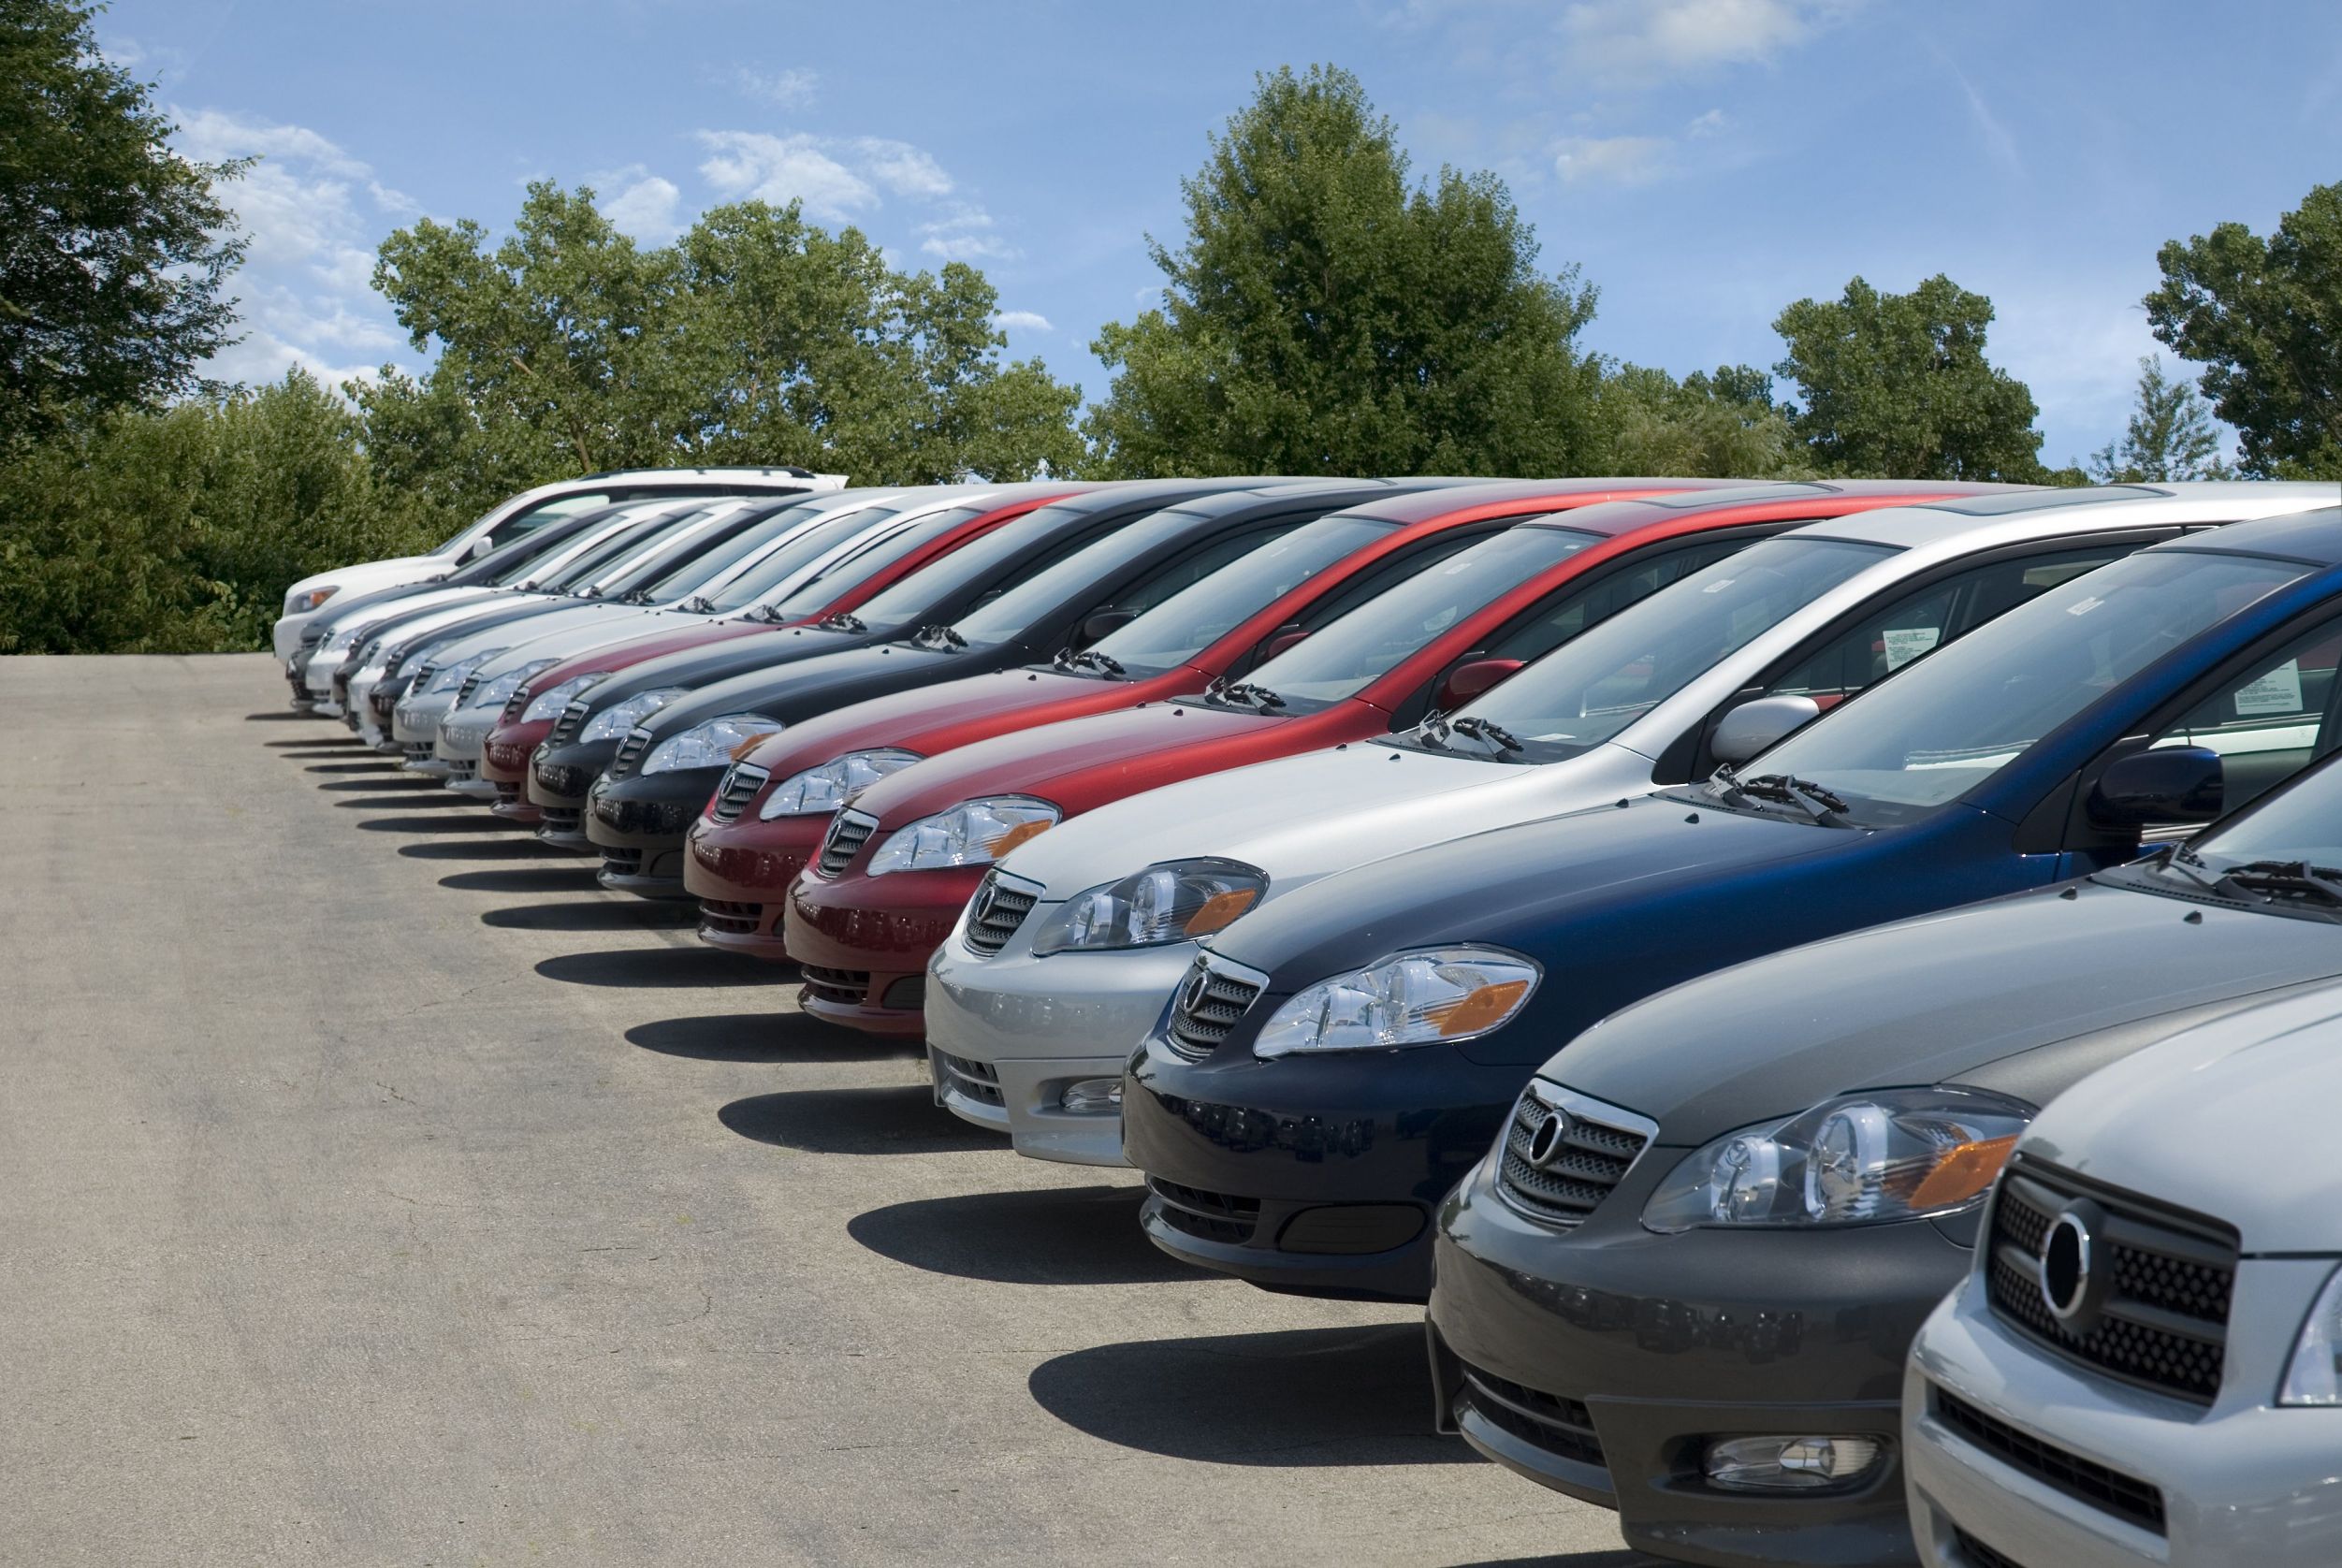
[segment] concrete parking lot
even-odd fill
[[[338,725],[291,715],[272,661],[259,657],[0,660],[0,783],[12,823],[0,933],[0,1563],[41,1564],[962,1563],[1003,1561],[1627,1565],[1609,1517],[1514,1479],[1432,1432],[1418,1312],[1281,1299],[1171,1264],[1138,1236],[1134,1176],[1028,1163],[931,1106],[916,1055],[802,1017],[788,975],[704,949],[671,911],[598,891],[590,871],[359,749]]]

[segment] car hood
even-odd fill
[[[1244,750],[1293,725],[1322,718],[1324,713],[1288,718],[1185,702],[1161,702],[1022,730],[955,749],[889,777],[856,797],[854,807],[893,827],[984,794],[1032,794],[1053,801],[1069,815],[1144,787],[1158,776],[1170,758],[1181,772],[1200,772],[1246,761]]]
[[[451,606],[474,607],[517,590],[469,586],[465,587],[425,588],[418,592],[403,594],[373,603],[354,603],[346,607],[330,603],[312,623],[323,626],[329,634],[362,624],[389,625],[415,617],[436,613]]]
[[[749,635],[722,635],[737,623],[725,623],[696,632],[678,633],[680,646],[631,664],[586,695],[591,711],[596,712],[640,692],[663,688],[704,689],[745,675],[755,675],[806,661],[858,650],[876,642],[877,634],[818,631],[808,627],[766,628],[749,625]]]
[[[401,645],[413,649],[419,646],[418,639],[429,639],[444,634],[448,629],[477,619],[486,624],[486,617],[497,616],[517,604],[524,605],[540,603],[533,596],[526,596],[509,604],[501,595],[494,600],[468,599],[385,618],[366,641],[380,641],[385,648]]]
[[[758,745],[743,760],[783,778],[852,751],[895,748],[928,756],[1057,717],[1140,702],[1138,683],[1088,678],[1044,670],[1011,669],[924,686],[860,702],[848,708],[821,716]]]
[[[336,601],[387,588],[400,587],[444,575],[457,569],[458,563],[449,556],[421,556],[391,559],[313,573],[286,587],[285,595],[328,586],[337,588]],[[326,609],[332,609],[335,601],[328,601]]]
[[[512,629],[511,635],[525,638],[482,666],[483,675],[490,676],[542,659],[564,660],[575,654],[626,639],[657,623],[662,613],[645,606],[604,603],[568,605],[537,617],[525,627]]]
[[[1702,976],[1617,1013],[1568,1043],[1540,1075],[1659,1121],[1662,1143],[1691,1147],[1759,1121],[1798,1113],[1836,1093],[1956,1082],[2013,1094],[2037,1105],[2106,1061],[2181,1028],[2189,1009],[2244,1006],[2273,989],[2342,972],[2342,929],[2321,922],[2275,916],[2086,881],[1988,901],[1808,944]]]
[[[2110,1067],[2090,1080],[2086,1090],[2051,1107],[2028,1133],[2019,1151],[2128,1190],[2161,1198],[2236,1226],[2245,1253],[2342,1253],[2342,1212],[2332,1169],[2321,1161],[2333,1140],[2333,1105],[2342,1083],[2342,1059],[2334,1047],[2342,997],[2327,985],[2197,1028]]]
[[[778,663],[701,686],[646,720],[655,738],[675,734],[706,719],[732,713],[759,713],[791,726],[843,706],[950,678],[987,657],[986,649],[938,652],[896,641],[841,649]]]
[[[1004,870],[1042,884],[1051,902],[1164,861],[1207,856],[1239,861],[1266,872],[1271,900],[1368,859],[1443,842],[1461,834],[1552,815],[1648,789],[1649,760],[1609,746],[1571,761],[1531,767],[1360,741],[1206,775],[1113,801],[1026,843],[1004,862]]]

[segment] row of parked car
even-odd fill
[[[296,701],[552,844],[599,856],[605,887],[697,903],[707,943],[803,969],[805,1009],[854,1029],[924,1038],[938,1103],[1031,1157],[1142,1170],[1146,1235],[1186,1263],[1297,1295],[1425,1302],[1437,1422],[1522,1476],[1616,1510],[1632,1546],[1709,1564],[1927,1562],[1931,1568],[2342,1561],[2342,1224],[2325,1147],[2342,969],[2342,492],[2330,484],[2156,484],[2065,490],[1943,483],[1209,479],[878,489],[779,470],[602,474],[515,497],[436,554],[296,584],[276,643]]]

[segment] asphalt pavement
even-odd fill
[[[599,891],[589,870],[356,746],[340,725],[292,714],[270,659],[0,659],[0,789],[12,827],[0,903],[0,1563],[31,1565],[926,1563],[1629,1564],[1609,1517],[1518,1480],[1433,1432],[1418,1312],[1284,1299],[1175,1265],[1140,1237],[1135,1175],[1028,1162],[932,1106],[916,1054],[802,1016],[788,972],[703,948],[674,909]]]

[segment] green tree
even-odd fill
[[[233,340],[234,306],[220,291],[244,250],[211,186],[240,172],[241,165],[196,165],[175,155],[166,143],[174,127],[153,108],[149,88],[100,56],[91,24],[94,7],[78,0],[0,0],[0,456],[71,419],[119,408],[149,406],[201,387],[198,363]]]
[[[2342,477],[2342,182],[2315,186],[2266,240],[2233,221],[2217,225],[2209,235],[2165,242],[2157,254],[2163,283],[2144,300],[2155,336],[2184,358],[2205,366],[2201,382],[2216,414],[2238,430],[2242,472],[2259,477]]]
[[[1537,243],[1498,179],[1444,168],[1429,185],[1414,184],[1389,122],[1375,113],[1355,77],[1326,65],[1297,78],[1288,68],[1259,78],[1257,97],[1213,138],[1204,168],[1183,184],[1188,234],[1176,252],[1150,239],[1150,255],[1166,279],[1163,307],[1105,327],[1092,349],[1115,372],[1108,395],[1085,423],[1104,472],[1133,476],[1173,472],[1552,473],[1578,472],[1597,451],[1598,364],[1576,346],[1595,303],[1572,269],[1551,277],[1536,270]]]
[[[1769,377],[1751,366],[1724,366],[1712,372],[1695,372],[1679,383],[1663,370],[1626,364],[1606,378],[1600,397],[1607,457],[1599,466],[1610,473],[1765,479],[1807,476],[1811,464],[1782,410],[1774,401]]]
[[[1995,314],[1989,300],[1938,274],[1907,295],[1884,294],[1855,276],[1837,301],[1798,300],[1783,311],[1773,324],[1788,348],[1775,373],[1797,384],[1801,401],[1789,409],[1790,422],[1822,472],[1840,475],[1919,479],[2030,481],[2042,478],[2035,401],[2025,385],[1991,365],[1986,356],[1986,330]]]
[[[2094,453],[2087,468],[2095,483],[2130,483],[2227,478],[2233,472],[2221,457],[2221,442],[2204,399],[2190,384],[2166,376],[2159,356],[2141,357],[2136,407],[2128,420],[2124,435]]]

